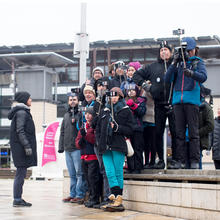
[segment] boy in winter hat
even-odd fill
[[[89,198],[88,202],[85,203],[85,206],[89,208],[93,208],[93,206],[99,204],[99,165],[97,157],[94,151],[95,137],[94,129],[93,129],[91,125],[93,116],[92,117],[93,112],[93,108],[92,107],[88,107],[86,108],[85,117],[86,121],[85,126],[80,129],[77,136],[76,140],[76,144],[77,148],[81,150],[81,156],[82,166],[88,186],[89,192]]]

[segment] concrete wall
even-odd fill
[[[220,186],[218,182],[220,179],[220,173],[215,171],[185,170],[172,170],[168,171],[162,170],[147,170],[148,174],[130,175],[125,175],[125,178],[129,178],[129,180],[124,180],[123,203],[126,209],[143,212],[145,212],[173,217],[190,220],[220,220]],[[70,180],[67,170],[64,171],[63,190],[63,197],[69,196]],[[140,180],[131,180],[137,178]]]
[[[200,220],[220,220],[220,185],[216,184],[207,184],[185,183],[160,182],[140,181],[134,181],[128,180],[124,182],[124,191],[123,195],[124,200],[124,204],[127,209],[138,211],[146,212],[163,215],[176,217],[185,219]]]

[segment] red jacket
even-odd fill
[[[78,134],[75,143],[76,143],[76,147],[81,150],[81,159],[88,160],[97,160],[97,159],[96,155],[94,151],[95,137],[94,130],[86,121],[85,129],[86,133],[86,136],[84,137],[82,137],[80,130],[79,129]],[[81,139],[83,138],[84,140],[83,143],[84,143],[82,147],[81,143]]]

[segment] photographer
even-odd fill
[[[114,77],[112,77],[110,81],[110,86],[108,87],[112,88],[115,87],[119,87],[120,89],[120,87],[122,83],[122,82],[126,80],[125,72],[126,70],[126,66],[124,62],[122,61],[118,61],[114,63],[113,69],[115,74]]]
[[[88,85],[92,86],[94,90],[94,87],[97,80],[104,76],[104,72],[102,68],[101,67],[97,67],[93,69],[92,73],[92,77],[91,79],[87,79],[85,83],[82,86],[80,90],[79,97],[79,101],[84,101],[85,99],[84,92],[84,88]]]
[[[156,145],[157,153],[159,158],[159,162],[152,167],[156,169],[164,169],[165,165],[163,157],[163,137],[167,116],[169,121],[169,127],[171,132],[172,140],[172,153],[175,158],[175,150],[176,146],[175,137],[174,114],[169,108],[170,103],[168,103],[169,98],[170,94],[170,83],[165,83],[164,79],[164,75],[166,71],[166,67],[167,67],[171,64],[172,60],[171,55],[172,57],[172,51],[170,47],[167,42],[162,42],[160,45],[158,61],[148,65],[144,68],[139,69],[134,73],[133,80],[137,85],[142,87],[146,92],[150,92],[154,100],[155,108],[155,113],[156,139]],[[148,82],[145,81],[150,81]]]
[[[66,198],[63,199],[63,203],[64,202],[83,203],[83,199],[85,195],[85,192],[83,178],[83,173],[81,165],[80,154],[80,150],[77,149],[75,145],[75,140],[77,136],[78,130],[77,132],[77,127],[76,125],[80,119],[80,114],[78,111],[78,96],[75,94],[71,93],[69,94],[68,95],[68,111],[65,113],[61,126],[59,142],[59,147],[58,152],[61,153],[65,152],[66,163],[70,178],[70,196]]]
[[[198,47],[197,49],[195,39],[188,37],[182,39],[182,42],[185,42],[187,44],[184,50],[184,56],[185,64],[183,61],[182,53],[182,49],[175,52],[173,62],[169,67],[167,72],[165,76],[165,81],[169,82],[173,81],[174,87],[172,103],[174,107],[175,120],[176,130],[176,138],[177,144],[176,157],[177,161],[169,168],[173,168],[177,169],[185,167],[185,160],[184,155],[185,149],[185,139],[186,127],[188,124],[189,134],[190,160],[190,169],[198,169],[199,167],[200,152],[199,129],[199,116],[200,94],[200,83],[205,82],[207,78],[207,74],[206,70],[205,65],[202,59],[198,57]]]
[[[103,161],[109,184],[111,192],[109,199],[113,202],[108,204],[100,207],[107,211],[124,211],[124,208],[122,204],[123,182],[123,167],[125,159],[125,155],[127,154],[127,145],[124,137],[132,135],[133,120],[131,111],[130,111],[123,98],[124,96],[120,88],[115,87],[111,89],[111,93],[109,97],[109,101],[105,109],[103,109],[100,115],[100,119],[97,125],[96,130],[96,135],[98,146],[99,153],[102,154]]]

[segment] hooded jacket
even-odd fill
[[[170,83],[165,83],[164,79],[165,73],[165,65],[163,60],[158,58],[158,61],[148,65],[143,68],[137,70],[134,74],[132,79],[138,86],[142,85],[144,81],[150,81],[152,85],[151,84],[150,91],[149,91],[152,96],[154,100],[155,104],[167,104],[170,92]],[[165,64],[167,64],[167,68],[168,68],[172,61],[172,59],[171,59]]]
[[[177,67],[173,65],[170,65],[167,72],[165,76],[165,80],[166,82],[170,82],[174,81],[174,86],[172,103],[173,105],[178,104],[186,103],[191,104],[200,105],[200,83],[202,83],[206,81],[207,77],[207,72],[205,66],[205,65],[202,59],[196,56],[192,56],[194,57],[190,57],[189,61],[187,61],[186,66],[186,68],[192,69],[194,73],[192,77],[185,76],[183,72],[183,63],[182,63]]]
[[[25,167],[27,168],[33,166],[37,166],[37,149],[35,131],[35,126],[31,115],[30,110],[25,104],[21,103],[20,103],[11,109],[11,110],[8,115],[8,119],[11,120],[10,135],[10,145],[13,159],[15,167]],[[26,156],[25,152],[25,148],[31,148],[32,150],[32,155],[28,156]]]
[[[108,108],[103,109],[99,117],[101,117],[100,118],[96,127],[96,140],[98,149],[101,155],[102,154],[107,150],[110,150],[122,152],[126,154],[127,154],[127,145],[125,140],[125,136],[129,136],[132,135],[134,120],[131,112],[128,106],[127,107],[123,100],[119,100],[114,106],[114,119],[116,122],[118,126],[116,130],[113,130],[110,125],[110,121],[112,120],[111,114],[111,110],[112,109]]]

